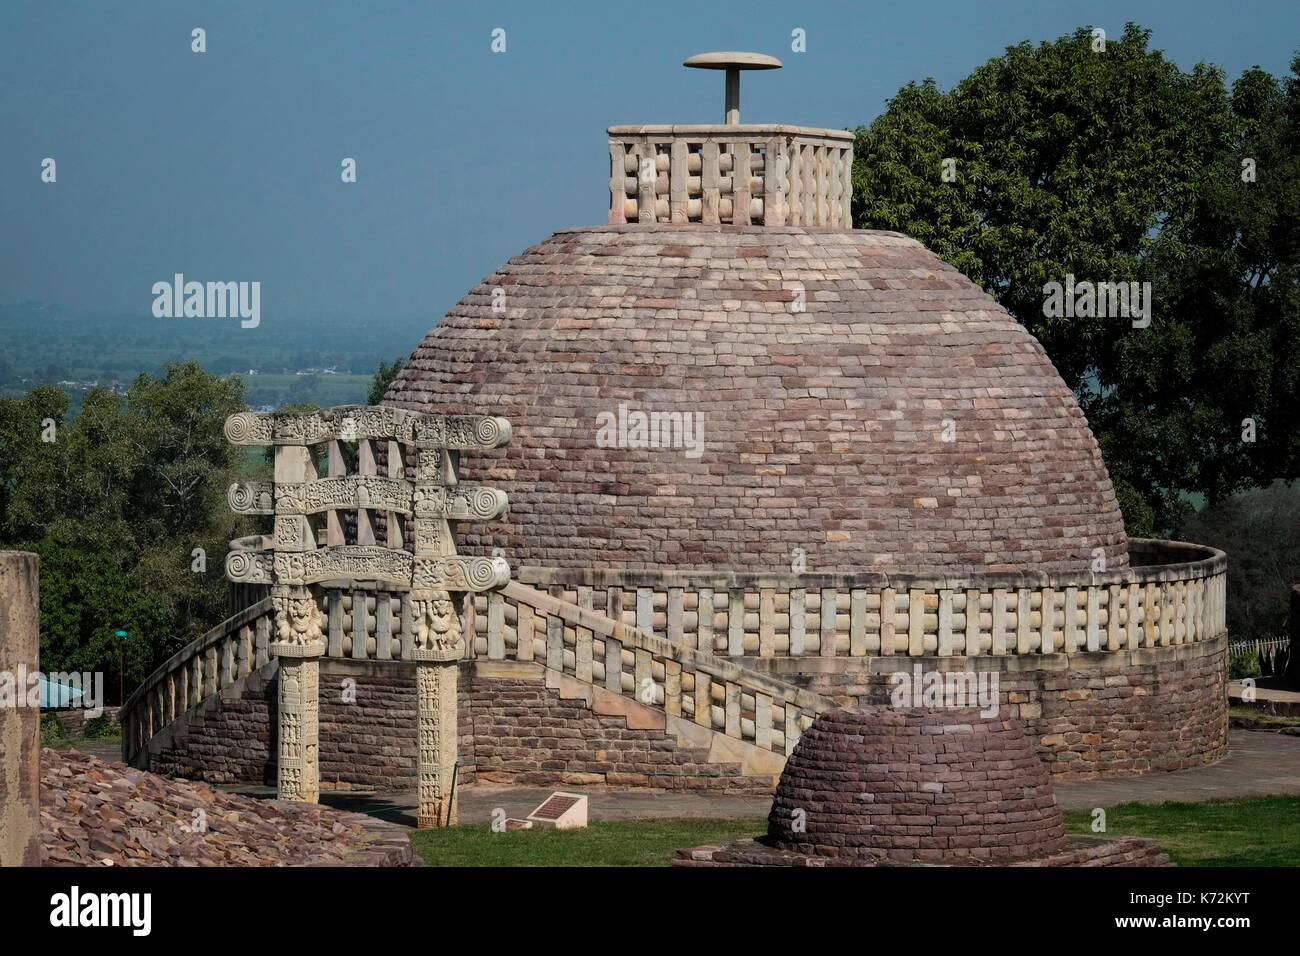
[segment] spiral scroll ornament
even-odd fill
[[[232,511],[242,514],[252,513],[257,507],[260,489],[250,483],[242,482],[235,482],[228,487],[227,500]]]
[[[510,440],[512,432],[509,421],[499,417],[485,417],[478,420],[475,426],[475,441],[487,447],[497,447],[506,443]]]
[[[270,579],[264,556],[261,552],[233,550],[227,554],[226,563],[226,573],[228,580],[245,583],[268,583]]]
[[[252,444],[267,440],[267,431],[258,415],[252,412],[241,412],[230,416],[226,419],[223,430],[226,438],[230,443],[238,445]]]
[[[510,581],[510,566],[503,558],[471,557],[457,557],[444,558],[443,575],[447,587],[453,590],[484,591],[502,587]]]

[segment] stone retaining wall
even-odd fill
[[[973,660],[939,657],[832,659],[823,662],[780,660],[747,662],[752,666],[826,696],[868,704],[889,704],[894,684],[891,674],[963,671],[970,668],[979,673],[997,672],[1000,699],[1006,714],[1022,722],[1054,777],[1062,780],[1153,771],[1171,771],[1213,763],[1227,754],[1227,638],[1222,637],[1196,644],[1125,651],[1032,656],[984,657]]]
[[[1022,721],[1054,778],[1069,779],[1186,768],[1211,763],[1227,754],[1226,638],[1195,644],[1127,651],[965,659],[929,657],[748,660],[747,664],[827,696],[859,703],[889,704],[892,672],[920,665],[923,671],[996,670],[1005,713]],[[461,763],[457,783],[592,785],[742,789],[763,788],[763,781],[741,778],[737,765],[709,761],[707,750],[681,743],[660,727],[630,726],[627,716],[595,714],[583,699],[567,699],[544,681],[541,667],[510,662],[466,662],[462,667],[459,719]],[[407,665],[325,660],[321,685],[321,788],[411,789],[415,780],[414,679]],[[274,783],[272,767],[275,687],[273,682],[194,719],[178,744],[151,765],[212,782]],[[356,679],[357,703],[342,704],[342,679]]]
[[[739,765],[710,761],[708,749],[680,744],[662,725],[644,727],[635,716],[595,713],[583,699],[566,699],[558,689],[547,686],[541,666],[462,664],[458,716],[460,759],[458,787],[481,782],[520,785],[595,785],[738,790],[770,789],[771,778],[742,778]],[[320,723],[321,790],[364,788],[409,790],[415,787],[416,752],[414,671],[403,664],[374,665],[325,659],[322,665]],[[212,711],[194,716],[169,748],[151,760],[150,769],[214,783],[274,784],[275,679],[249,688],[238,700],[224,700]],[[342,703],[345,679],[355,680],[356,703]]]

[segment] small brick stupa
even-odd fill
[[[1066,846],[1063,819],[1045,769],[1017,720],[983,718],[977,710],[831,710],[817,720],[788,760],[769,817],[769,836],[774,847],[814,855],[875,861],[919,862],[1002,861],[1056,853]]]
[[[976,709],[868,709],[833,709],[820,715],[789,757],[774,799],[766,838],[681,850],[673,865],[878,866],[935,865],[1154,866],[1170,864],[1155,842],[1136,838],[1067,837],[1048,773],[1018,721],[1005,717],[985,717]]]

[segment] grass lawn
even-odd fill
[[[442,830],[421,830],[410,833],[414,849],[429,866],[667,866],[677,849],[715,842],[724,842],[766,833],[766,819],[747,819],[686,819],[592,822],[587,829],[560,831],[548,828],[493,833],[487,825],[463,826]]]
[[[429,866],[667,866],[677,849],[756,836],[766,832],[765,818],[744,819],[686,819],[594,822],[585,830],[560,831],[540,829],[494,833],[485,825],[411,832],[414,849]],[[1108,836],[1135,835],[1155,839],[1178,866],[1300,866],[1300,796],[1270,796],[1195,803],[1125,804],[1107,809]],[[1065,814],[1068,832],[1090,835],[1091,812],[1073,811]]]
[[[1240,705],[1232,705],[1229,710],[1230,716],[1234,718],[1240,718],[1251,722],[1256,726],[1262,729],[1279,729],[1300,727],[1300,717],[1270,714],[1262,708]]]
[[[1300,866],[1300,796],[1267,796],[1189,803],[1123,804],[1107,809],[1107,836],[1134,835],[1153,838],[1178,866]],[[1089,811],[1071,811],[1066,814],[1067,832],[1090,834],[1091,815]]]

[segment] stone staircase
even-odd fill
[[[515,624],[510,642],[492,638],[487,653],[476,653],[470,640],[462,696],[461,755],[469,782],[754,790],[772,788],[799,735],[831,701],[725,659],[690,649],[527,585],[513,582],[492,595],[485,612],[490,619],[508,605]],[[123,706],[123,760],[139,768],[166,769],[216,782],[262,782],[274,753],[271,684],[279,670],[268,651],[273,615],[269,600],[262,600],[228,619],[177,653],[142,684]],[[407,675],[402,601],[357,591],[344,611],[336,596],[322,599],[329,626],[324,672],[334,674],[365,671]],[[349,743],[413,752],[415,734],[412,680],[410,738],[397,739],[390,731],[357,725]],[[335,745],[322,733],[322,761]],[[466,634],[476,633],[473,610],[467,612]],[[351,717],[334,710],[334,726]],[[322,699],[323,725],[329,701]]]

